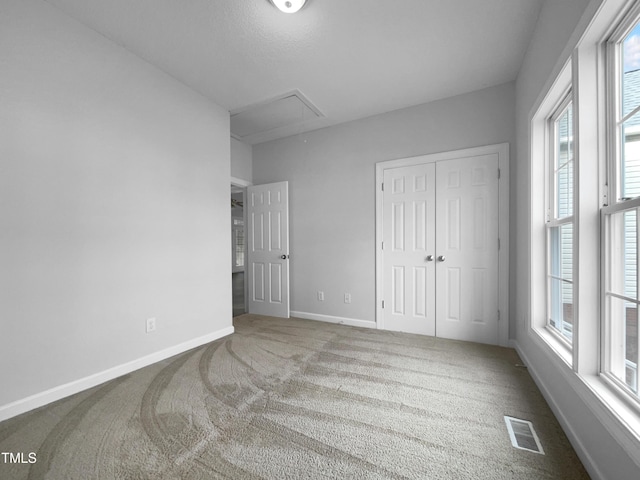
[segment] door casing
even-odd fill
[[[386,169],[426,164],[442,161],[493,154],[497,154],[501,180],[498,189],[498,208],[499,212],[498,231],[500,246],[498,257],[499,264],[498,271],[498,291],[499,325],[498,344],[502,346],[509,346],[509,195],[509,143],[498,144],[425,155],[380,162],[376,163],[376,324],[379,329],[385,329],[383,311],[384,291],[384,271],[383,264],[384,260],[382,247],[383,237],[383,185],[384,173]]]

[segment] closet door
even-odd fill
[[[498,301],[499,246],[498,241],[498,154],[489,154],[454,159],[384,170],[383,215],[383,267],[384,329],[492,344],[499,344]]]
[[[415,166],[387,169],[384,173],[383,221],[384,288],[385,295],[384,322],[387,329],[435,336],[435,185],[435,164],[424,164]]]
[[[436,314],[436,335],[440,337],[494,344],[499,343],[498,328],[498,180],[498,154],[492,154],[437,162],[436,171],[436,196],[437,200],[436,219],[436,289],[437,293]]]

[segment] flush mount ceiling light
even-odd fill
[[[305,4],[307,0],[271,0],[269,1],[281,11],[287,13],[294,13],[300,10]]]

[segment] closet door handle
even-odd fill
[[[440,262],[444,262],[445,261],[445,257],[444,255],[440,255],[438,258],[439,263]]]
[[[426,257],[426,261],[429,262],[433,261],[434,260],[434,256],[433,255],[429,255]]]

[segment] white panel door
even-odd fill
[[[288,318],[290,314],[289,295],[289,246],[288,211],[288,181],[247,187],[247,218],[248,256],[247,267],[249,294],[248,305],[249,313]]]
[[[440,337],[494,344],[499,343],[498,320],[498,174],[498,154],[491,154],[438,162],[436,169],[436,193],[437,201],[436,224],[436,286],[437,301],[436,306],[436,335]]]
[[[384,187],[382,204],[384,329],[492,344],[499,344],[498,311],[498,275],[499,269],[498,220],[498,154],[488,154],[403,167],[385,169],[383,176]]]
[[[384,175],[383,225],[384,281],[385,298],[384,321],[387,329],[435,336],[435,231],[435,164],[427,164],[385,170]]]

